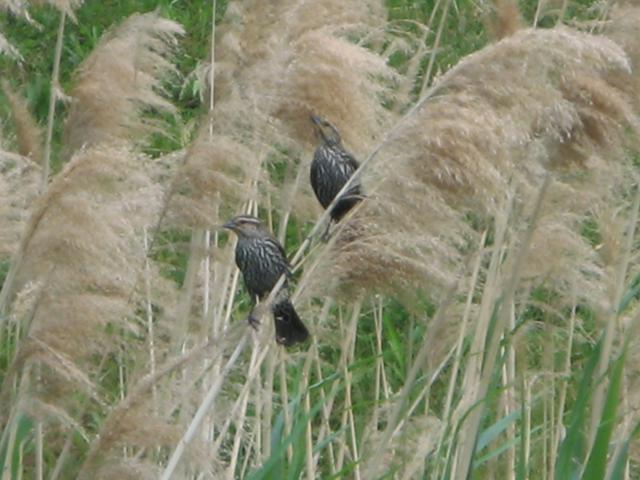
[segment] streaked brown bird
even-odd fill
[[[310,181],[315,194],[322,206],[326,209],[358,168],[359,164],[353,156],[343,146],[341,137],[337,129],[330,122],[319,116],[311,115],[311,119],[317,137],[320,142],[315,151],[310,170]],[[357,180],[339,199],[331,210],[330,214],[332,222],[338,222],[359,202],[364,198],[360,184]]]
[[[283,274],[287,277],[282,287],[276,295],[272,305],[272,310],[274,317],[277,343],[286,346],[305,341],[309,335],[308,330],[300,319],[289,299],[287,279],[291,276],[290,268],[284,250],[280,244],[257,218],[249,215],[238,215],[222,226],[232,231],[237,235],[238,239],[235,252],[235,261],[243,276],[244,283],[251,297],[254,308],[257,301],[266,298]],[[253,308],[248,321],[254,328],[258,322],[253,316]]]

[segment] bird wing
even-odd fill
[[[281,265],[286,273],[287,278],[290,278],[292,274],[288,260],[285,252],[281,244],[273,237],[270,237],[264,240],[276,254]]]
[[[358,161],[357,161],[353,155],[348,152],[343,150],[341,153],[341,156],[344,162],[349,166],[351,170],[351,174],[357,170],[360,166]]]
[[[318,150],[314,153],[314,158],[310,167],[310,182],[315,194],[317,198],[320,198],[319,188],[320,180],[320,170],[319,166],[320,162],[320,154]]]

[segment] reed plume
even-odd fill
[[[195,139],[187,149],[183,162],[178,170],[170,188],[169,225],[197,227],[206,227],[218,224],[233,213],[230,207],[257,197],[252,191],[250,180],[258,180],[261,176],[259,150],[260,144],[244,139],[240,133],[246,129],[250,131],[255,128],[255,123],[238,112],[234,105],[223,103],[217,107],[212,119],[205,118]]]
[[[105,366],[121,348],[122,338],[144,335],[136,314],[147,253],[145,231],[158,220],[162,198],[160,186],[149,177],[149,159],[137,152],[135,144],[145,140],[145,136],[160,127],[144,117],[149,108],[170,111],[174,107],[160,95],[163,77],[174,71],[166,57],[182,27],[155,14],[135,15],[107,34],[96,49],[82,65],[72,92],[73,104],[65,133],[70,142],[66,146],[71,158],[45,191],[33,204],[2,291],[3,308],[11,307],[10,317],[20,338],[9,372],[4,379],[2,398],[9,398],[14,380],[25,386],[4,419],[11,424],[24,412],[32,415],[42,425],[45,421],[51,446],[70,432],[79,432],[86,437],[83,415],[90,411],[98,415],[110,400],[104,397],[99,385]],[[66,447],[61,447],[61,460],[68,454]]]
[[[41,129],[31,114],[25,101],[15,92],[7,81],[3,79],[2,84],[2,88],[7,98],[11,111],[13,124],[16,132],[17,150],[20,155],[31,158],[31,160],[37,164],[41,164],[43,155],[42,148],[42,140],[43,134]]]
[[[470,232],[469,228],[459,228],[464,217],[486,218],[510,197],[516,199],[516,205],[526,206],[547,171],[555,175],[550,197],[559,197],[545,208],[546,221],[566,225],[569,213],[584,215],[597,203],[607,198],[628,170],[620,159],[632,138],[627,129],[637,130],[638,122],[631,100],[632,91],[616,79],[631,79],[630,65],[623,49],[608,39],[562,28],[551,30],[523,30],[462,60],[436,83],[429,94],[394,130],[390,139],[384,143],[370,175],[375,192],[346,226],[333,254],[335,271],[365,288],[415,280],[419,285],[424,277],[407,274],[417,269],[442,280],[442,263],[453,260]],[[384,277],[380,276],[381,265],[395,265]],[[554,238],[544,248],[563,243]],[[339,266],[357,265],[356,272]],[[349,240],[355,237],[358,246],[350,247]],[[408,193],[398,192],[406,182]],[[574,220],[569,223],[575,229],[580,221]],[[406,207],[412,201],[417,208]]]
[[[0,201],[2,205],[0,209],[0,222],[2,229],[0,236],[0,257],[8,258],[16,252],[22,230],[28,217],[29,210],[38,193],[37,180],[40,171],[39,164],[42,159],[42,131],[29,111],[24,99],[15,92],[6,80],[2,80],[2,88],[6,95],[11,112],[11,117],[15,138],[15,144],[18,154],[3,149],[10,149],[9,144],[4,147],[0,141]]]
[[[36,298],[26,326],[27,333],[18,353],[14,368],[36,359],[53,370],[46,376],[42,394],[52,400],[70,399],[59,391],[67,381],[84,378],[82,387],[88,387],[87,380],[95,367],[92,362],[93,354],[111,352],[118,339],[107,333],[108,327],[129,329],[126,322],[131,306],[130,302],[144,251],[139,241],[141,227],[151,218],[159,200],[159,192],[141,171],[138,159],[125,147],[103,146],[79,152],[55,178],[47,192],[36,201],[22,240],[23,259],[15,274],[14,290],[18,292],[37,284]]]
[[[33,21],[30,17],[28,11],[28,6],[32,6],[36,7],[44,5],[48,5],[64,13],[75,21],[74,10],[78,8],[83,2],[83,0],[2,0],[0,3],[0,8],[3,8],[11,12],[15,15],[21,16],[25,18],[29,21]]]
[[[0,146],[0,223],[2,227],[0,234],[0,258],[9,259],[17,250],[21,235],[28,218],[29,212],[38,193],[38,180],[41,169],[28,158],[8,152],[2,151]]]
[[[66,157],[84,146],[92,146],[100,143],[123,139],[135,142],[150,133],[163,131],[162,124],[143,114],[147,111],[172,114],[175,110],[172,104],[164,98],[161,80],[174,72],[174,68],[167,58],[175,44],[177,37],[183,34],[182,28],[175,22],[162,18],[157,13],[135,14],[103,36],[99,44],[77,69],[75,85],[71,91],[72,103],[65,127],[64,138]]]
[[[494,0],[492,3],[493,8],[487,21],[487,28],[492,38],[499,40],[509,36],[513,34],[524,27],[524,22],[517,2],[513,0]]]

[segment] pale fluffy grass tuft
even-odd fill
[[[281,84],[275,85],[279,92],[275,115],[283,122],[288,133],[299,143],[315,145],[313,129],[309,128],[309,113],[319,114],[331,121],[340,131],[345,143],[357,154],[365,153],[388,124],[389,112],[381,107],[382,100],[391,96],[389,88],[396,78],[395,72],[387,65],[384,57],[358,43],[353,42],[354,37],[369,41],[385,28],[386,14],[381,2],[366,0],[355,2],[328,1],[320,3],[302,0],[284,16],[287,27],[287,42],[288,50],[284,58],[285,75]]]
[[[75,21],[74,10],[80,7],[84,0],[29,0],[29,3],[35,6],[48,5],[53,7],[64,13],[70,17]]]
[[[79,398],[68,393],[79,389],[93,396],[91,375],[96,372],[95,355],[113,351],[117,337],[107,332],[136,331],[127,320],[132,306],[131,302],[145,254],[141,239],[142,228],[156,216],[161,196],[159,190],[142,171],[139,158],[125,147],[103,146],[78,152],[35,204],[20,245],[22,261],[15,265],[13,291],[31,290],[34,283],[40,286],[33,294],[37,296],[26,318],[20,319],[27,330],[15,361],[14,368],[36,361],[42,365],[44,382],[39,386],[38,397],[64,407],[67,402],[77,402]]]
[[[347,35],[366,38],[365,32],[382,31],[385,20],[385,13],[380,2],[365,0],[357,2],[315,2],[289,0],[269,3],[269,7],[249,1],[236,5],[229,15],[228,23],[221,27],[216,55],[216,99],[243,98],[252,103],[265,115],[273,116],[281,122],[277,126],[298,145],[303,144],[307,149],[314,142],[309,113],[322,114],[339,128],[348,144],[359,153],[364,152],[379,132],[388,113],[379,106],[382,94],[387,94],[389,84],[395,77],[393,70],[386,65],[385,59],[360,45],[348,40]]]
[[[2,84],[2,88],[7,98],[11,111],[13,123],[16,134],[16,141],[18,149],[18,153],[23,156],[31,158],[35,163],[40,164],[43,158],[42,143],[43,132],[31,114],[25,100],[15,92],[7,81],[3,79]]]
[[[604,33],[623,48],[628,57],[634,74],[631,80],[631,86],[628,78],[623,78],[619,79],[621,86],[627,88],[632,87],[635,92],[640,91],[640,39],[638,35],[638,26],[640,23],[640,5],[634,6],[633,2],[628,2],[615,7],[610,15],[611,21],[607,26]],[[637,95],[632,98],[636,107],[639,108],[640,102],[640,96]]]
[[[267,200],[276,205],[284,205],[285,216],[292,210],[306,219],[318,213],[309,190],[303,187],[308,174],[290,175],[284,180],[269,178],[264,166],[283,160],[305,172],[315,143],[310,113],[323,115],[338,127],[348,148],[357,155],[364,154],[388,122],[390,113],[380,106],[381,99],[389,94],[388,88],[396,76],[383,57],[352,41],[354,37],[363,40],[384,30],[385,13],[380,2],[365,0],[347,4],[333,1],[320,3],[301,0],[285,0],[266,3],[248,0],[231,4],[224,21],[217,30],[215,61],[215,99],[212,117],[213,128],[208,133],[206,124],[191,147],[172,193],[176,207],[171,210],[183,218],[186,225],[210,225],[218,220],[220,204],[238,204],[249,199]],[[203,98],[209,101],[208,83],[211,66],[204,64],[194,75],[207,85]],[[249,191],[249,196],[238,195],[240,191]]]
[[[140,141],[148,133],[162,130],[162,125],[143,115],[146,110],[173,113],[175,108],[162,95],[161,79],[174,72],[174,68],[167,58],[175,45],[176,37],[183,34],[183,28],[176,23],[162,18],[156,13],[134,14],[119,26],[106,34],[88,58],[80,65],[76,78],[76,83],[71,92],[72,102],[65,129],[65,148],[68,156],[83,146],[90,146],[114,140]]]
[[[518,4],[516,0],[493,0],[492,3],[493,8],[490,16],[487,21],[489,33],[493,39],[500,40],[513,34],[524,27],[524,22]]]
[[[275,114],[285,127],[288,134],[298,142],[310,146],[315,146],[316,142],[309,118],[310,114],[318,114],[330,120],[338,128],[345,143],[356,153],[362,154],[370,149],[383,127],[387,125],[389,113],[379,105],[395,76],[383,58],[364,48],[332,34],[330,28],[306,32],[293,43],[291,55],[282,84],[275,85],[279,92]]]
[[[513,197],[517,212],[526,212],[547,171],[554,175],[544,212],[544,228],[550,235],[538,234],[534,249],[556,253],[536,258],[535,268],[546,278],[554,271],[573,276],[578,268],[588,277],[601,270],[593,253],[576,232],[581,218],[600,202],[604,202],[625,177],[624,145],[629,145],[629,130],[637,132],[638,124],[628,85],[631,78],[630,64],[623,49],[608,39],[562,28],[550,30],[523,30],[462,60],[438,81],[428,97],[405,119],[385,144],[364,180],[372,193],[345,227],[335,253],[329,255],[333,262],[332,274],[351,279],[364,288],[392,288],[409,282],[418,284],[426,279],[449,280],[460,249],[470,237],[460,225],[465,217],[475,218],[476,230]],[[553,258],[566,252],[567,245],[573,245],[574,256],[568,259],[564,269],[555,268]],[[627,83],[622,89],[620,79],[627,78]],[[555,277],[559,283],[569,280]],[[439,281],[429,287],[438,288]]]
[[[46,5],[57,9],[61,12],[63,12],[74,21],[76,21],[74,10],[81,6],[84,0],[0,0],[0,7],[9,11],[16,15],[22,16],[28,21],[33,22],[27,9],[30,5],[36,7]]]
[[[217,108],[213,121],[205,120],[196,138],[188,148],[182,165],[177,172],[170,193],[169,224],[204,228],[218,223],[235,212],[229,211],[221,211],[221,205],[236,205],[251,198],[251,186],[246,179],[257,178],[260,172],[257,153],[238,133],[244,119],[231,108],[227,109],[222,105]]]
[[[7,258],[15,253],[32,204],[37,196],[41,173],[39,167],[29,159],[21,156],[0,150],[0,258]]]

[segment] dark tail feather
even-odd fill
[[[290,346],[298,342],[303,342],[308,338],[309,334],[308,330],[302,322],[290,301],[286,299],[273,306],[273,310],[275,322],[276,336],[277,343],[286,346]]]

